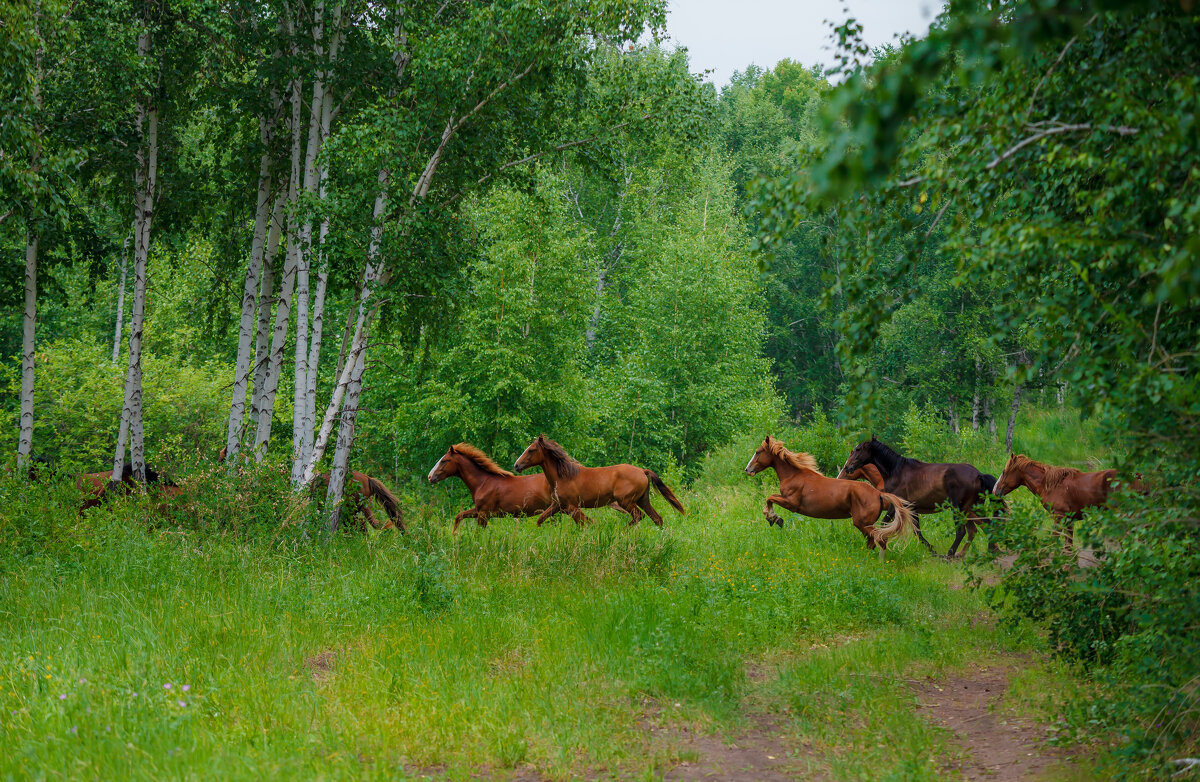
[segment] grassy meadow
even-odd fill
[[[562,517],[537,530],[530,521],[499,520],[450,535],[449,520],[466,496],[460,484],[407,494],[409,534],[336,535],[331,539],[232,534],[143,521],[152,508],[119,502],[75,519],[49,495],[9,495],[1,521],[12,529],[17,513],[58,515],[53,540],[37,550],[10,546],[0,556],[0,778],[440,778],[657,779],[692,756],[680,737],[685,729],[718,736],[733,735],[769,714],[795,752],[795,766],[824,779],[938,779],[961,748],[921,712],[911,684],[1016,654],[1024,661],[999,709],[1053,722],[1081,681],[1045,654],[1038,627],[996,622],[981,592],[967,586],[966,564],[932,559],[911,539],[878,559],[848,522],[789,518],[785,530],[767,528],[760,510],[774,476],[751,479],[740,473],[755,444],[748,440],[710,455],[697,479],[680,494],[690,512],[683,519],[656,497],[668,525],[631,528],[608,510],[583,529]],[[1029,451],[1066,463],[1105,458],[1090,451],[1091,431],[1064,413],[1034,413],[1024,419]],[[1004,457],[988,436],[957,437],[914,422],[908,427],[915,457],[968,459],[995,473]],[[846,436],[820,421],[784,436],[791,447],[816,452],[827,471],[848,452]],[[945,552],[954,530],[946,513],[924,524],[934,545]],[[924,451],[954,441],[960,452]]]

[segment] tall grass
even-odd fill
[[[60,502],[43,515],[59,520],[47,545],[18,546],[13,523],[0,561],[0,776],[294,778],[402,778],[434,773],[456,779],[531,766],[552,779],[585,773],[626,777],[659,774],[679,760],[679,747],[638,724],[647,708],[661,710],[663,721],[722,731],[740,724],[751,700],[788,715],[788,730],[814,744],[812,766],[842,779],[891,770],[907,779],[938,779],[937,752],[947,738],[915,717],[911,695],[887,678],[907,669],[933,673],[1008,649],[1037,647],[1029,630],[970,629],[983,601],[961,585],[961,568],[931,559],[911,543],[876,558],[849,523],[796,518],[780,531],[762,521],[763,482],[738,474],[749,455],[744,442],[712,454],[683,498],[690,511],[684,519],[664,507],[667,525],[629,528],[618,514],[601,510],[588,528],[560,519],[537,530],[529,521],[498,520],[451,535],[447,502],[419,506],[407,515],[412,534],[277,536],[249,534],[244,526],[164,524],[148,501],[121,502],[78,519]],[[765,683],[747,676],[747,666],[767,661],[779,676]],[[10,508],[33,506],[44,494],[9,495]],[[823,441],[822,429],[789,434],[796,444]]]

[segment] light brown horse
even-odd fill
[[[913,515],[908,503],[896,495],[887,493],[861,482],[829,478],[821,474],[811,454],[789,451],[781,441],[767,435],[744,469],[749,476],[770,468],[775,470],[779,479],[780,493],[767,497],[764,514],[769,524],[784,525],[771,506],[777,505],[796,513],[814,518],[829,519],[850,518],[855,527],[866,537],[869,548],[886,549],[887,541],[910,531],[913,526]],[[883,527],[874,527],[881,514],[889,507],[895,511],[895,518]]]
[[[686,512],[684,506],[656,473],[651,470],[627,464],[598,467],[587,467],[570,457],[561,445],[541,434],[532,442],[517,461],[514,468],[519,472],[540,465],[550,487],[552,503],[537,519],[538,525],[561,509],[566,511],[579,525],[591,520],[583,513],[583,508],[602,508],[614,503],[631,516],[630,526],[639,523],[644,512],[660,527],[664,521],[650,503],[650,488],[652,484],[669,503],[682,515]]]
[[[1054,519],[1056,526],[1065,527],[1065,539],[1068,546],[1073,544],[1073,522],[1081,520],[1083,508],[1104,506],[1113,488],[1113,480],[1119,480],[1117,470],[1113,469],[1091,472],[1084,472],[1074,468],[1054,466],[1039,462],[1020,454],[1012,453],[993,488],[994,495],[1003,496],[1023,485],[1037,496]],[[1142,487],[1136,479],[1129,485],[1137,491]]]
[[[845,475],[838,475],[839,479],[848,480],[865,480],[879,491],[884,492],[885,481],[879,470],[874,464],[867,463]]]
[[[486,527],[491,516],[532,516],[540,514],[552,505],[550,486],[544,474],[517,476],[502,468],[482,451],[474,446],[464,442],[451,446],[428,473],[428,480],[432,484],[453,476],[459,477],[466,485],[472,496],[472,507],[458,513],[453,521],[455,533],[463,519],[473,516],[481,527]]]
[[[353,515],[360,515],[376,529],[396,528],[406,533],[398,500],[379,480],[360,472],[352,471],[348,477],[345,493],[345,501],[351,505]],[[382,504],[389,517],[389,521],[381,525],[375,518],[369,504],[370,499],[376,499]],[[319,484],[328,488],[330,473],[325,472],[315,476],[309,485],[311,489]]]

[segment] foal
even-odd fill
[[[1043,505],[1051,514],[1056,526],[1065,526],[1065,537],[1068,547],[1073,545],[1073,522],[1081,520],[1083,508],[1104,506],[1113,488],[1112,482],[1119,478],[1115,469],[1092,472],[1083,472],[1074,468],[1053,466],[1033,460],[1023,455],[1014,453],[1010,456],[993,489],[995,496],[1003,496],[1023,485],[1039,498]]]
[[[906,502],[896,495],[887,493],[861,482],[828,478],[819,472],[815,460],[810,454],[788,450],[781,441],[768,435],[752,456],[745,469],[746,474],[752,475],[769,468],[774,469],[779,477],[780,493],[767,497],[764,514],[769,523],[783,527],[783,521],[771,507],[776,504],[790,511],[814,518],[833,519],[850,518],[855,527],[867,538],[869,548],[886,549],[887,541],[908,531],[913,526],[913,514]],[[895,512],[896,518],[882,528],[874,526],[879,517],[889,505]]]
[[[651,470],[625,464],[600,467],[585,467],[566,453],[563,447],[543,434],[535,439],[516,462],[515,470],[523,471],[540,464],[551,489],[552,504],[537,519],[538,526],[547,518],[560,510],[566,510],[579,525],[589,521],[582,509],[604,507],[614,503],[631,516],[630,526],[639,523],[644,512],[660,527],[664,521],[650,503],[650,489],[651,483],[680,514],[685,514],[684,506],[656,473]]]

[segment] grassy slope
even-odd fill
[[[430,506],[410,520],[412,536],[343,537],[323,545],[282,546],[178,533],[130,532],[117,511],[90,516],[86,535],[63,554],[0,562],[0,777],[40,768],[45,774],[113,778],[178,776],[387,778],[436,771],[458,779],[483,766],[498,774],[529,763],[551,778],[583,772],[652,778],[679,760],[679,746],[638,726],[639,715],[662,708],[661,719],[716,731],[737,730],[749,708],[782,712],[786,731],[812,745],[810,765],[839,779],[937,779],[937,758],[951,751],[948,737],[919,718],[905,678],[940,673],[1006,652],[1037,650],[1037,634],[972,625],[983,599],[962,584],[962,566],[931,560],[911,542],[879,561],[848,523],[798,519],[782,531],[767,528],[760,511],[766,487],[736,475],[746,444],[715,457],[695,491],[685,494],[688,518],[668,510],[668,528],[628,528],[607,511],[585,530],[560,521],[541,529],[504,520],[450,537],[445,506]],[[1058,666],[1040,662],[1023,674],[1014,708],[1045,710],[1073,683]],[[951,524],[930,520],[935,546],[947,548]],[[747,677],[747,664],[771,669],[765,681]]]

